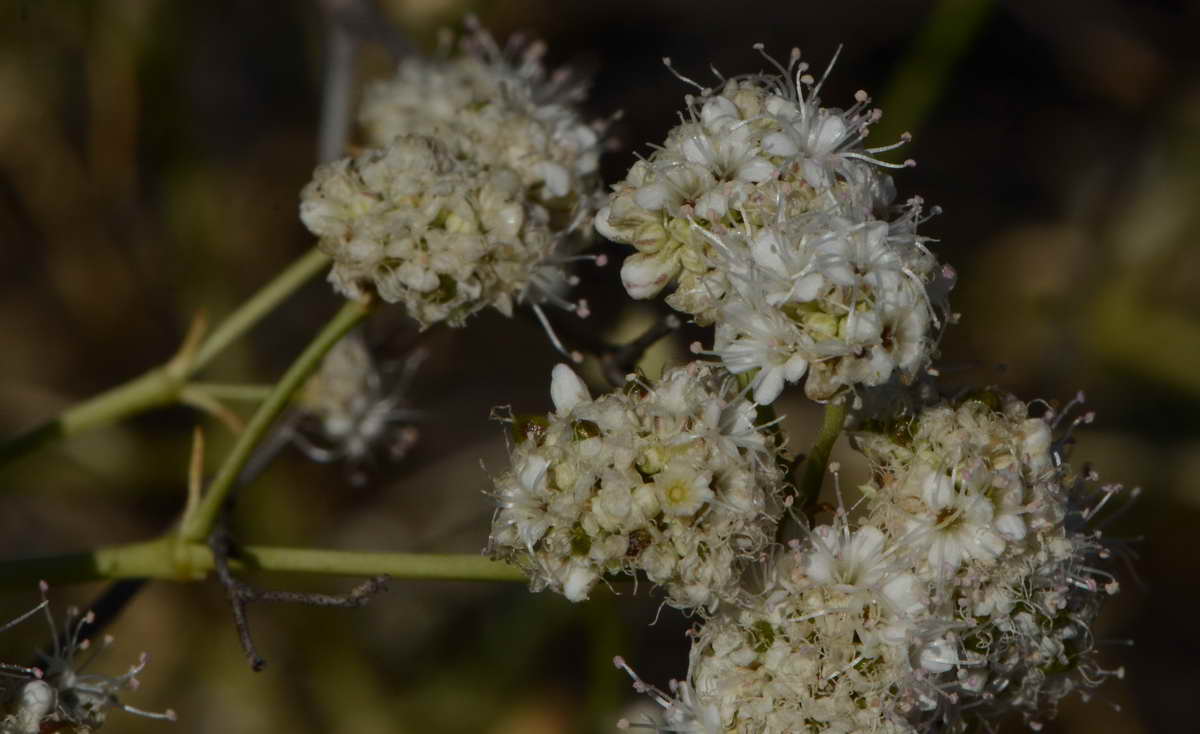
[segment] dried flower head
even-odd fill
[[[117,709],[152,719],[175,720],[175,713],[171,710],[162,713],[148,712],[122,703],[117,695],[122,691],[137,689],[138,677],[148,662],[148,656],[143,652],[137,663],[120,676],[109,676],[84,672],[112,644],[113,638],[107,635],[100,646],[92,650],[91,640],[83,636],[83,628],[93,623],[94,615],[90,612],[81,616],[77,609],[70,609],[61,636],[50,611],[46,595],[48,587],[43,581],[41,587],[44,602],[36,608],[45,611],[53,641],[51,650],[40,655],[43,664],[38,668],[23,669],[29,680],[6,691],[8,712],[0,722],[0,731],[4,734],[29,734],[66,729],[77,732],[89,732],[104,726],[109,711]],[[90,650],[89,654],[81,659],[80,653]]]
[[[580,379],[564,364],[554,369],[551,391],[556,409],[550,416],[513,417],[512,470],[496,479],[495,496],[499,505],[489,546],[490,555],[519,565],[529,574],[534,590],[551,587],[574,601],[585,599],[591,587],[605,574],[644,572],[651,581],[666,588],[668,603],[679,608],[709,610],[740,595],[739,577],[742,564],[758,558],[768,544],[780,511],[778,500],[783,475],[776,464],[774,439],[756,427],[754,406],[740,397],[732,379],[716,365],[695,363],[666,371],[656,383],[632,377],[624,390],[592,399]]]
[[[351,480],[359,484],[367,478],[363,470],[380,458],[395,461],[403,459],[418,441],[418,429],[412,424],[422,415],[407,404],[407,394],[417,370],[426,357],[424,349],[417,349],[407,356],[398,374],[386,374],[376,363],[361,332],[355,330],[342,339],[325,357],[320,368],[307,382],[298,399],[302,412],[299,430],[295,436],[296,443],[312,460],[324,462],[343,461],[352,469]]]

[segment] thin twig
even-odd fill
[[[386,590],[387,575],[380,575],[369,579],[345,594],[340,595],[272,590],[260,590],[236,578],[230,569],[229,559],[236,549],[225,525],[221,522],[209,537],[209,546],[213,555],[214,570],[225,591],[231,607],[240,642],[252,669],[257,672],[262,670],[267,662],[258,654],[249,626],[245,608],[251,603],[261,601],[281,602],[323,607],[356,608],[364,606],[376,595]]]
[[[318,139],[318,162],[325,163],[342,157],[350,132],[353,87],[358,49],[364,41],[375,41],[385,46],[397,60],[413,53],[413,44],[380,12],[376,3],[365,0],[322,0],[321,5],[327,27],[321,116]]]
[[[379,8],[378,3],[374,0],[321,0],[321,6],[329,23],[341,26],[347,33],[360,41],[374,42],[384,46],[396,61],[416,53],[415,45]]]

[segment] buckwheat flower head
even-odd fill
[[[759,556],[768,545],[780,510],[777,500],[783,478],[775,460],[775,441],[754,427],[754,405],[740,398],[733,378],[714,364],[695,363],[666,371],[656,383],[632,377],[624,390],[592,399],[580,379],[565,364],[554,368],[551,392],[557,410],[548,416],[511,417],[516,443],[511,449],[512,469],[496,479],[494,495],[498,504],[489,545],[491,556],[517,564],[529,574],[533,589],[552,588],[575,602],[586,598],[591,587],[605,574],[641,572],[666,591],[669,605],[710,612],[720,602],[738,598],[741,567]]]
[[[819,93],[824,80],[814,81],[796,49],[787,68],[768,58],[779,74],[763,73],[723,79],[715,90],[680,77],[699,89],[699,96],[689,95],[683,121],[649,157],[638,162],[614,189],[607,206],[598,213],[595,227],[605,237],[637,248],[622,267],[622,279],[631,297],[651,298],[678,277],[679,287],[667,300],[673,307],[693,315],[699,324],[710,324],[718,317],[714,309],[726,292],[718,271],[726,269],[712,238],[743,227],[759,227],[836,207],[850,212],[852,222],[865,222],[885,210],[893,195],[890,179],[878,169],[893,166],[874,159],[873,154],[890,148],[866,149],[861,143],[879,112],[868,108],[869,97],[861,90],[847,110],[820,107]]]
[[[0,731],[4,734],[28,734],[65,729],[81,732],[89,732],[102,727],[110,710],[117,709],[145,717],[173,721],[176,714],[171,710],[161,713],[147,712],[122,703],[117,695],[124,690],[135,690],[138,686],[138,676],[146,666],[149,657],[144,653],[123,675],[111,676],[83,672],[103,650],[112,645],[113,639],[107,636],[102,640],[102,647],[80,660],[78,654],[91,648],[91,640],[82,637],[83,628],[95,620],[91,613],[80,616],[77,610],[69,610],[67,622],[60,636],[45,598],[47,586],[42,582],[43,603],[38,608],[44,610],[53,636],[53,649],[40,655],[43,662],[41,668],[25,670],[31,679],[21,685],[8,688],[5,704],[9,711],[0,721]]]
[[[597,215],[596,228],[605,236],[638,249],[623,264],[622,281],[633,298],[649,298],[676,281],[666,301],[701,324],[718,325],[711,353],[737,374],[753,372],[754,400],[771,403],[787,384],[804,380],[808,397],[825,402],[852,388],[879,386],[896,378],[909,382],[929,364],[945,304],[930,288],[945,279],[916,227],[927,218],[917,196],[898,207],[890,207],[894,193],[886,164],[872,156],[888,148],[865,148],[862,141],[879,114],[862,91],[846,110],[821,107],[818,95],[824,79],[815,82],[795,51],[787,68],[775,64],[780,74],[758,74],[722,80],[718,90],[701,88],[699,97],[689,96],[687,113],[662,146],[633,166],[625,180],[615,186],[607,207]]]
[[[302,191],[301,220],[319,239],[318,246],[334,260],[329,279],[347,297],[360,298],[373,291],[386,302],[401,303],[423,327],[442,321],[460,327],[470,315],[490,305],[510,316],[515,302],[551,297],[558,282],[567,280],[553,259],[558,237],[551,231],[545,210],[530,204],[519,175],[511,169],[456,157],[446,145],[431,137],[402,135],[383,147],[317,167],[314,178]]]
[[[1071,691],[1088,689],[1123,671],[1102,669],[1094,658],[1091,627],[1104,597],[1117,591],[1116,581],[1103,568],[1108,549],[1087,526],[1120,489],[1114,486],[1091,489],[1090,477],[1072,474],[1061,453],[1068,437],[1053,438],[1058,419],[1030,417],[1025,404],[1001,392],[983,391],[857,430],[853,442],[872,462],[875,476],[849,511],[840,503],[830,523],[812,526],[798,517],[803,535],[776,552],[761,570],[760,590],[722,608],[695,629],[686,683],[673,684],[669,696],[635,679],[635,687],[652,695],[664,709],[663,722],[648,724],[657,731],[754,732],[966,732],[1011,713],[1022,713],[1032,727],[1053,714],[1056,702]]]
[[[295,435],[296,444],[312,459],[320,462],[344,461],[355,471],[351,476],[356,482],[366,479],[359,469],[383,455],[394,461],[402,459],[414,446],[418,437],[417,428],[411,424],[422,414],[406,405],[406,395],[416,371],[425,357],[425,351],[416,350],[406,358],[399,375],[385,375],[372,355],[361,332],[353,331],[336,344],[323,360],[319,369],[306,383],[298,398],[301,415],[299,429]]]
[[[1087,522],[1118,488],[1103,487],[1096,502],[1085,478],[1071,473],[1053,436],[1053,425],[1045,418],[1030,417],[1025,404],[1011,396],[988,389],[950,403],[932,406],[882,429],[859,432],[854,440],[875,466],[875,479],[868,488],[871,519],[905,544],[914,557],[913,572],[934,591],[931,613],[940,623],[926,627],[926,646],[917,657],[928,678],[922,703],[909,720],[955,731],[965,730],[971,719],[1020,710],[1030,722],[1052,715],[1057,700],[1074,690],[1085,690],[1120,672],[1101,670],[1094,657],[1091,628],[1104,597],[1117,591],[1115,579],[1102,568],[1108,553],[1095,533],[1087,530]]]
[[[577,106],[585,98],[586,85],[566,70],[548,71],[543,63],[545,44],[514,37],[504,49],[471,18],[466,36],[460,42],[457,56],[444,47],[440,58],[406,57],[393,78],[367,86],[359,116],[369,145],[382,147],[399,135],[427,135],[445,141],[457,155],[491,166],[503,166],[514,171],[532,199],[550,211],[556,226],[577,226],[590,221],[600,194],[598,160],[604,144],[605,122],[585,122]]]
[[[908,683],[914,676],[906,630],[922,622],[928,611],[926,592],[905,566],[903,552],[883,531],[868,526],[852,531],[842,516],[833,526],[819,526],[768,563],[764,590],[739,607],[725,607],[696,630],[690,656],[688,682],[672,686],[678,696],[662,703],[668,714],[675,710],[705,712],[712,725],[695,731],[777,734],[800,731],[857,732],[861,731],[912,732],[903,710],[912,696]],[[658,731],[675,731],[668,717]],[[687,702],[678,697],[679,691],[688,694]]]

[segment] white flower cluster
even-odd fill
[[[772,563],[763,592],[741,608],[726,608],[701,627],[692,648],[686,697],[662,698],[670,731],[779,733],[801,731],[966,732],[973,723],[1019,710],[1033,723],[1069,691],[1094,685],[1111,673],[1100,669],[1092,657],[1090,630],[1104,592],[1115,593],[1115,582],[1094,564],[1101,550],[1095,537],[1070,528],[1071,495],[1051,444],[1051,427],[1045,420],[1028,417],[1024,404],[1008,396],[985,392],[981,398],[932,407],[881,432],[857,432],[856,443],[872,461],[876,473],[852,514],[840,507],[831,524],[811,528]]]
[[[520,179],[510,169],[485,167],[473,161],[456,158],[442,142],[426,136],[397,137],[387,146],[318,167],[314,178],[302,192],[301,219],[319,239],[319,247],[335,260],[329,279],[346,296],[360,298],[371,290],[388,302],[402,302],[410,315],[424,326],[443,321],[458,327],[472,314],[490,305],[511,316],[514,301],[525,297],[525,291],[547,275],[541,274],[557,243],[543,212],[529,206]]]
[[[367,86],[359,117],[369,145],[384,146],[398,135],[425,135],[445,141],[459,157],[472,159],[489,166],[504,166],[516,172],[532,198],[569,222],[577,223],[591,218],[599,193],[598,165],[605,122],[585,123],[575,106],[585,98],[585,86],[564,69],[549,73],[542,62],[545,45],[512,40],[507,49],[500,49],[493,38],[471,20],[458,57],[432,60],[412,55],[402,61],[394,77]]]
[[[870,521],[903,543],[914,571],[934,589],[923,630],[927,641],[919,659],[928,684],[909,720],[964,729],[964,716],[979,717],[1020,710],[1031,722],[1053,711],[1055,703],[1073,690],[1094,686],[1116,671],[1103,671],[1094,660],[1090,628],[1105,597],[1118,591],[1117,581],[1101,568],[1108,552],[1086,527],[1093,510],[1081,506],[1087,486],[1084,477],[1072,476],[1054,445],[1051,424],[1043,418],[1029,418],[1025,404],[1008,395],[987,389],[955,404],[928,408],[907,426],[895,425],[886,433],[860,433],[855,439],[878,470]],[[1102,503],[1117,488],[1104,488]]]
[[[39,734],[46,731],[70,730],[76,732],[90,732],[103,726],[111,709],[118,709],[148,718],[175,721],[175,713],[171,710],[161,713],[149,712],[121,703],[117,694],[138,688],[138,676],[146,666],[149,657],[143,652],[136,664],[117,677],[81,672],[100,651],[94,651],[83,661],[77,660],[77,653],[89,649],[91,641],[81,635],[84,627],[94,622],[91,611],[82,616],[71,610],[61,638],[52,617],[45,597],[47,586],[42,582],[43,601],[37,607],[0,628],[5,629],[44,609],[54,641],[54,649],[42,655],[43,668],[27,668],[0,663],[0,673],[7,677],[28,679],[18,685],[6,685],[3,689],[4,716],[0,716],[0,734]],[[112,637],[104,637],[102,650],[113,643]]]
[[[741,596],[739,577],[743,561],[756,561],[768,547],[781,509],[778,502],[783,476],[775,461],[775,438],[754,427],[755,406],[740,397],[732,379],[715,365],[696,363],[666,371],[655,384],[633,377],[622,391],[591,399],[582,381],[565,364],[555,367],[551,390],[556,412],[545,417],[513,418],[512,470],[496,479],[495,496],[500,507],[494,519],[489,551],[493,557],[517,564],[529,574],[535,591],[549,586],[573,601],[581,601],[605,574],[644,572],[652,582],[664,588],[671,606],[708,611]]]
[[[814,400],[828,400],[851,385],[880,385],[896,374],[909,379],[928,364],[937,318],[926,287],[938,277],[936,262],[915,231],[922,218],[920,199],[913,199],[889,218],[893,184],[873,155],[891,148],[863,148],[863,139],[879,114],[863,91],[846,111],[820,107],[819,88],[794,50],[789,66],[778,74],[761,74],[729,79],[717,90],[702,89],[699,97],[687,96],[687,115],[650,157],[635,164],[596,217],[596,230],[610,239],[636,247],[621,269],[624,285],[633,298],[650,298],[676,279],[679,283],[666,302],[703,324],[718,324],[713,352],[736,374],[755,370],[755,401],[770,404],[788,382],[796,382],[807,373],[806,392]]]
[[[406,59],[394,79],[369,87],[361,114],[369,147],[358,155],[320,166],[301,194],[301,220],[319,239],[319,247],[335,261],[329,279],[342,294],[356,298],[375,292],[386,302],[400,302],[423,327],[442,321],[458,327],[472,314],[490,305],[510,316],[515,302],[551,302],[586,315],[586,307],[562,298],[569,279],[563,268],[571,238],[586,232],[601,194],[597,166],[604,124],[585,124],[574,106],[584,91],[564,73],[547,74],[541,63],[541,44],[501,51],[489,35],[478,29],[463,45],[464,55],[447,60]]]

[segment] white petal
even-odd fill
[[[608,220],[611,211],[609,206],[605,206],[596,213],[593,224],[596,230],[599,234],[607,239],[618,242],[623,242],[625,241],[611,225]]]
[[[908,573],[895,576],[885,583],[882,589],[882,594],[896,609],[901,615],[910,616],[918,613],[923,605],[922,597],[916,576]]]
[[[562,197],[568,193],[570,184],[569,172],[561,165],[548,161],[543,161],[538,167],[538,172],[544,182],[546,190],[554,197]]]
[[[846,134],[846,125],[839,115],[831,115],[821,120],[815,131],[812,154],[820,156],[833,152],[842,141]]]
[[[758,183],[769,180],[774,176],[776,169],[767,159],[759,157],[755,157],[744,163],[740,166],[737,172],[737,177],[739,180],[746,181],[753,183]]]
[[[682,144],[681,148],[685,158],[690,162],[702,166],[708,166],[711,162],[711,154],[712,148],[707,135],[698,133],[688,137]]]
[[[793,287],[791,293],[793,299],[799,302],[808,302],[816,299],[824,285],[824,276],[818,272],[813,272],[797,280]]]
[[[657,182],[640,187],[634,195],[634,200],[638,206],[650,211],[657,211],[662,209],[672,197],[670,188],[664,182]]]
[[[815,189],[825,189],[829,188],[829,175],[824,166],[819,162],[812,160],[805,160],[803,166],[803,176],[806,182]]]
[[[940,510],[950,505],[954,497],[953,480],[942,472],[927,467],[922,485],[922,498],[931,509]]]
[[[885,538],[882,532],[873,526],[865,526],[858,530],[853,536],[850,542],[850,546],[845,553],[846,560],[855,565],[874,564],[883,548],[885,543]]]
[[[1007,545],[1005,541],[997,532],[985,528],[980,530],[976,533],[974,546],[970,549],[973,556],[982,560],[990,560],[995,558],[1001,554]]]
[[[1006,539],[1014,542],[1022,540],[1026,534],[1026,527],[1025,523],[1019,515],[1013,514],[1005,514],[998,517],[995,522],[996,530]]]
[[[760,381],[754,392],[754,401],[761,405],[767,405],[771,403],[779,396],[784,386],[784,371],[779,368],[767,368],[759,375]]]
[[[808,369],[808,361],[799,355],[793,355],[784,365],[784,375],[788,382],[794,382],[800,379]]]
[[[702,195],[695,203],[695,210],[698,215],[711,221],[715,221],[724,217],[728,210],[728,198],[721,188],[714,188]]]
[[[721,96],[714,96],[705,103],[701,111],[701,122],[706,127],[712,126],[722,118],[730,118],[735,122],[738,118],[738,112],[737,108],[732,101],[725,97]]]
[[[544,479],[549,463],[544,457],[537,455],[529,455],[518,472],[518,478],[521,490],[535,492],[539,491]]]
[[[622,265],[621,274],[622,281],[629,295],[636,299],[652,298],[664,288],[679,268],[678,258],[675,251],[661,251],[652,255],[640,253],[629,256]]]
[[[578,405],[592,400],[585,384],[569,366],[563,363],[558,363],[552,371],[551,395],[558,415],[565,415]]]
[[[590,588],[599,576],[592,569],[578,565],[572,565],[563,584],[563,592],[565,597],[572,602],[579,602],[587,599]]]
[[[959,661],[955,648],[950,642],[944,639],[939,639],[928,644],[920,653],[920,662],[922,667],[933,673],[943,673],[952,669]]]
[[[807,575],[814,581],[821,583],[828,583],[832,581],[833,577],[833,558],[829,553],[819,550],[813,552],[808,556],[806,570]]]
[[[791,137],[781,131],[765,136],[762,142],[762,150],[768,154],[785,157],[790,157],[799,153],[799,147]]]
[[[751,242],[751,255],[757,264],[770,271],[780,274],[785,274],[786,270],[780,254],[782,247],[775,229],[767,228],[759,232]]]

